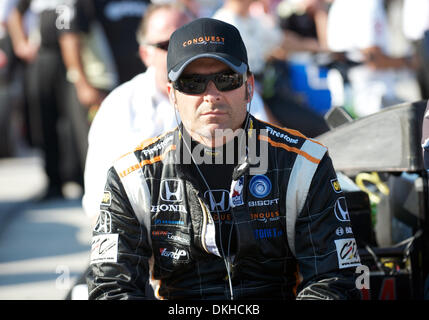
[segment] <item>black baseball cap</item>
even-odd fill
[[[199,18],[179,28],[171,35],[168,49],[167,62],[168,78],[172,81],[176,81],[180,76],[184,69],[193,61],[200,58],[214,58],[224,63],[236,72],[243,75],[248,69],[248,63],[247,52],[239,31],[232,25],[216,19],[208,18]]]

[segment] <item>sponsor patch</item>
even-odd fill
[[[279,237],[283,235],[283,231],[281,229],[273,228],[263,228],[261,229],[256,229],[252,232],[254,232],[254,236],[256,240],[267,239],[275,238]]]
[[[348,211],[345,197],[339,197],[335,203],[334,208],[334,212],[337,219],[342,222],[346,222],[350,221],[350,216]]]
[[[153,230],[152,233],[152,237],[161,239],[162,240],[166,241],[175,242],[185,245],[189,245],[190,243],[190,237],[187,235],[180,233],[173,233],[169,231],[161,230]]]
[[[253,177],[252,178],[249,184],[249,189],[252,195],[257,198],[264,198],[270,194],[272,187],[271,181],[264,175],[257,175]]]
[[[178,225],[182,226],[184,225],[184,221],[179,220],[175,220],[159,219],[155,219],[154,224],[157,225]]]
[[[344,233],[344,229],[342,227],[338,227],[335,232],[337,236],[342,236]]]
[[[280,133],[282,132],[277,131],[271,127],[267,126],[266,127],[266,128],[269,134],[285,140],[286,142],[296,144],[300,141],[296,138],[295,139],[290,137],[285,133]]]
[[[98,263],[107,263],[105,262],[115,263],[117,262],[118,246],[118,234],[104,234],[102,235],[94,236],[92,240],[91,249],[91,255],[90,262],[91,264]]]
[[[280,216],[279,211],[266,211],[268,212],[264,212],[250,213],[250,216],[251,220],[256,220],[267,223],[265,222],[271,221],[269,222],[275,221],[280,219]]]
[[[248,202],[248,206],[251,207],[262,207],[267,206],[278,205],[278,202],[279,198],[275,198],[275,199],[262,200],[250,201]]]
[[[339,179],[333,179],[329,182],[331,182],[332,187],[336,193],[341,193],[342,191],[340,184],[338,180]]]
[[[356,242],[354,238],[348,238],[344,239],[334,240],[336,247],[338,262],[340,270],[341,269],[360,265],[360,258],[359,256]]]
[[[97,232],[98,233],[111,233],[111,213],[105,210],[100,210],[99,216],[98,217],[97,222],[95,226],[93,231]]]
[[[204,193],[204,198],[209,202],[210,206],[210,211],[213,212],[222,212],[229,211],[230,207],[230,200],[229,191],[227,190],[221,189],[217,189],[215,190],[209,190]]]
[[[101,205],[106,206],[110,206],[111,204],[111,197],[112,199],[110,191],[104,191],[103,197],[101,201]]]
[[[183,181],[175,179],[165,179],[161,181],[160,194],[160,196],[162,200],[170,202],[181,201],[183,198],[184,189],[183,185]]]
[[[174,262],[179,263],[187,262],[189,259],[189,255],[187,251],[183,249],[172,249],[170,250],[166,248],[159,248],[161,257],[164,257],[170,259]]]
[[[231,199],[231,204],[230,202],[231,207],[234,207],[239,206],[244,204],[243,198],[243,194],[244,178],[242,175],[238,180],[234,180],[232,184],[231,185],[231,193],[230,191]]]
[[[187,213],[186,207],[182,204],[161,204],[159,205],[152,205],[151,208],[151,212],[157,212],[155,213],[162,212],[178,212]]]

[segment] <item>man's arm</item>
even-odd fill
[[[84,66],[82,60],[82,42],[80,37],[82,33],[88,33],[90,29],[90,19],[88,7],[87,8],[88,3],[85,4],[85,1],[76,1],[70,11],[74,13],[70,21],[68,21],[69,28],[63,29],[59,37],[59,42],[63,58],[67,71],[67,77],[70,82],[74,83],[80,103],[85,106],[90,107],[94,105],[99,106],[104,98],[102,92],[92,86],[88,80],[84,70]]]
[[[23,14],[28,8],[21,5],[22,0],[20,3],[20,10],[16,7],[12,9],[7,22],[8,31],[11,38],[12,43],[14,52],[16,56],[25,61],[29,63],[33,61],[37,55],[39,47],[35,44],[30,41],[24,29]]]
[[[356,242],[352,231],[344,195],[339,187],[335,172],[330,158],[326,153],[320,163],[312,180],[304,206],[297,218],[295,228],[295,250],[302,281],[298,288],[297,299],[360,299],[360,294],[355,285],[354,270],[360,263]]]
[[[104,95],[97,89],[92,86],[89,82],[84,71],[81,55],[82,50],[80,38],[79,34],[70,32],[61,34],[59,41],[63,58],[67,71],[67,76],[68,80],[74,83],[80,103],[85,106],[90,107],[94,105],[100,105],[104,97]]]
[[[149,260],[152,254],[150,246],[147,241],[148,237],[146,229],[141,225],[135,215],[119,177],[114,168],[109,170],[103,201],[101,201],[99,218],[94,228],[92,242],[90,271],[87,279],[89,294],[89,299],[145,299],[145,284],[149,276]]]

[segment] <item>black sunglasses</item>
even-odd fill
[[[146,44],[149,46],[153,46],[162,50],[167,51],[168,51],[169,41],[170,40],[165,40],[167,41],[163,41],[158,43],[149,44],[151,43]]]
[[[219,73],[203,75],[205,74],[195,74],[183,75],[177,80],[172,83],[173,87],[179,91],[188,94],[200,94],[204,92],[207,88],[208,83],[211,79],[219,91],[230,91],[238,88],[242,86],[247,79],[246,74],[239,74],[232,71],[224,71]]]

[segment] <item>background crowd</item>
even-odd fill
[[[73,184],[82,195],[84,191],[84,172],[88,163],[88,136],[92,123],[96,121],[100,105],[109,103],[111,108],[117,108],[117,116],[103,117],[104,125],[111,128],[118,124],[126,101],[120,96],[104,100],[112,91],[145,73],[155,70],[152,87],[148,82],[131,90],[147,93],[152,90],[153,106],[165,105],[156,113],[143,103],[137,112],[130,103],[126,116],[137,137],[143,139],[160,133],[176,123],[172,109],[169,117],[165,89],[160,88],[167,77],[158,70],[164,70],[166,42],[155,38],[163,34],[156,29],[163,17],[141,24],[142,18],[151,3],[165,3],[176,2],[187,10],[186,18],[177,22],[177,27],[195,17],[212,17],[231,23],[239,29],[248,50],[250,69],[255,74],[256,90],[252,111],[264,120],[298,130],[313,138],[330,129],[323,116],[333,107],[342,107],[354,118],[366,116],[398,103],[427,99],[429,95],[428,63],[429,53],[429,0],[152,0],[0,0],[0,157],[16,157],[35,150],[43,157],[49,183],[44,199],[63,197],[65,184]],[[101,142],[113,142],[116,133],[106,130],[91,144],[99,146],[98,153],[105,149]]]

